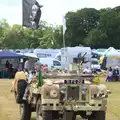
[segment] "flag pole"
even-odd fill
[[[67,61],[66,48],[65,37],[66,25],[66,21],[64,15],[63,16],[63,44],[64,52],[65,64],[66,69],[67,67]]]
[[[24,35],[24,31],[23,22],[23,0],[22,1],[22,21],[21,30],[23,35]],[[24,63],[25,65],[24,58],[22,58],[23,60],[22,65],[22,69],[24,69]]]
[[[22,32],[24,30],[23,27],[23,0],[22,1],[22,28],[21,26]]]
[[[63,33],[63,54],[64,52],[63,57],[65,61],[65,43],[64,34],[64,30]],[[63,68],[66,67],[66,64],[63,64]]]
[[[65,35],[63,30],[63,48],[67,47],[65,45]]]

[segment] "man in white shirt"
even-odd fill
[[[29,86],[31,82],[33,79],[35,71],[30,71],[28,79],[28,83],[27,81],[28,84],[25,91],[23,98],[23,100],[27,100],[29,90]]]
[[[90,68],[89,70],[88,67],[86,67],[83,71],[83,73],[87,73],[90,74],[91,72]]]
[[[33,71],[30,71],[28,78],[28,83],[30,83],[32,81],[33,77]]]
[[[28,69],[28,60],[27,60],[24,65],[24,68],[27,69]]]
[[[113,74],[111,70],[110,69],[107,73],[107,76],[106,83],[107,81],[110,82],[112,81],[112,76]]]

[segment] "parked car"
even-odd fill
[[[94,71],[101,71],[101,67],[99,63],[99,60],[95,58],[92,58],[91,61],[91,70]]]
[[[40,63],[48,66],[48,69],[61,69],[61,62],[58,60],[54,58],[39,58],[39,61],[37,62],[41,62]]]

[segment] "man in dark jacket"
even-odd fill
[[[116,82],[119,81],[119,72],[118,68],[115,68],[113,71],[113,77]]]

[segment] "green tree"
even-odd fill
[[[84,44],[82,45],[86,44],[86,41],[84,41],[85,38],[92,29],[96,28],[99,22],[100,14],[98,10],[91,8],[85,8],[80,10],[79,10],[75,12],[69,12],[66,14],[67,24],[66,39],[66,41],[67,45],[74,46],[81,44]]]
[[[100,48],[98,47],[102,48],[109,47],[109,45],[110,45],[108,40],[107,37],[106,33],[104,33],[100,30],[98,29],[94,29],[90,31],[87,38],[85,40],[88,46],[92,47],[93,48]]]
[[[113,8],[114,11],[119,12],[120,12],[120,6],[115,6],[117,7]]]
[[[102,47],[106,48],[107,47],[112,46],[116,48],[119,48],[120,40],[120,6],[118,6],[114,8],[106,8],[99,10],[97,10],[93,8],[84,8],[75,12],[70,12],[66,13],[66,17],[67,29],[65,35],[65,40],[66,46],[76,46],[80,45],[89,46],[97,48]],[[35,48],[59,48],[63,47],[63,26],[61,25],[57,25],[54,27],[50,24],[44,21],[41,21],[39,30],[34,30],[26,28],[22,29],[22,25],[16,25],[16,24],[11,27],[4,18],[3,20],[0,20],[0,48],[3,49],[7,48],[8,49],[14,49]]]
[[[19,49],[22,49],[27,47],[27,44],[24,38],[23,31],[20,29],[22,29],[21,25],[13,25],[12,28],[10,28],[3,42],[5,48],[12,49],[17,49],[15,48]]]
[[[57,26],[55,27],[53,32],[55,33],[53,33],[54,41],[53,48],[62,48],[63,46],[63,28],[60,24],[60,26]]]
[[[2,19],[0,22],[0,44],[1,48],[0,46],[1,49],[5,47],[5,44],[4,46],[3,42],[7,35],[10,30],[10,26],[9,25],[5,19]]]
[[[97,47],[95,48],[102,47],[107,48],[111,46],[116,47],[114,48],[119,48],[120,40],[120,12],[114,10],[109,8],[105,9],[100,10],[100,20],[99,24],[97,28],[91,31],[90,32],[85,40],[86,40],[88,45],[91,45],[91,47]]]
[[[106,33],[108,41],[109,41],[109,45],[114,47],[119,48],[120,40],[120,13],[111,9],[112,10],[108,10],[105,12],[101,13],[100,19],[100,23],[98,28],[103,32]]]

